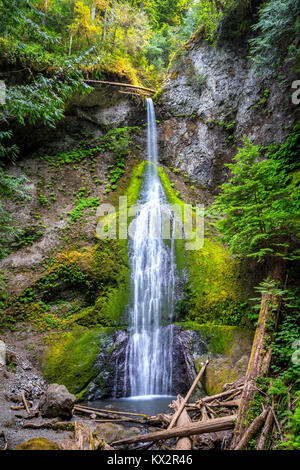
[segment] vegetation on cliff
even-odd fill
[[[37,172],[40,164],[46,166],[52,180],[39,179],[35,188],[20,165],[13,174],[6,171],[5,164],[18,163],[24,156],[16,142],[16,135],[22,126],[29,135],[33,128],[55,129],[59,121],[65,117],[68,103],[73,95],[92,92],[87,79],[119,81],[158,89],[168,70],[176,78],[195,42],[201,40],[212,50],[223,40],[233,40],[248,48],[253,73],[265,74],[270,67],[275,76],[287,68],[299,72],[299,1],[185,0],[132,1],[124,0],[0,0],[0,77],[6,84],[6,98],[0,109],[0,260],[15,251],[30,247],[41,240],[47,227],[40,222],[39,208],[49,215],[60,192],[70,200],[67,214],[60,214],[60,220],[66,221],[61,243],[53,246],[53,252],[37,266],[32,266],[30,274],[11,269],[20,285],[25,278],[27,283],[16,296],[8,295],[5,277],[0,271],[0,325],[13,329],[18,321],[29,322],[35,332],[52,332],[42,366],[46,379],[64,384],[81,399],[96,374],[94,367],[98,354],[116,328],[127,326],[127,309],[130,292],[130,270],[126,240],[108,238],[109,233],[119,221],[120,211],[99,218],[107,237],[95,237],[87,243],[82,230],[80,243],[71,239],[91,212],[96,217],[96,209],[101,201],[110,204],[126,194],[129,208],[137,202],[146,165],[134,157],[140,150],[137,139],[142,129],[129,122],[126,127],[107,128],[97,140],[85,137],[71,150],[36,156]],[[239,366],[233,362],[235,333],[243,327],[248,327],[245,343],[256,329],[234,440],[235,445],[247,426],[260,414],[263,404],[272,405],[286,439],[281,442],[275,432],[273,447],[299,450],[299,290],[296,273],[299,263],[299,175],[300,123],[291,128],[283,143],[274,142],[266,147],[255,144],[246,135],[228,166],[229,175],[215,199],[212,217],[206,213],[205,241],[201,250],[186,250],[186,240],[176,240],[176,260],[181,275],[176,313],[185,328],[199,331],[209,342],[209,353],[228,356],[220,368],[208,367],[208,392],[218,392],[226,380],[236,380]],[[85,183],[77,187],[74,195],[67,194],[64,187],[53,190],[52,181],[63,167],[77,169],[86,164],[98,193],[92,193]],[[36,198],[35,225],[16,226],[13,217],[12,205],[22,205],[30,196]],[[242,264],[251,260],[251,269],[266,278],[257,288],[259,298],[256,306],[244,288]],[[168,201],[183,210],[184,200],[163,169],[158,169]],[[207,79],[189,62],[185,71],[188,80],[201,92]],[[236,123],[231,117],[224,122],[210,121],[227,131],[226,141],[235,144],[233,133]],[[96,159],[103,163],[108,154],[111,158],[102,178],[95,169]],[[268,101],[271,90],[265,90],[255,105],[257,109]],[[192,205],[191,215],[194,221],[198,210]],[[255,448],[254,438],[248,447]]]

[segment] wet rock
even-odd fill
[[[127,332],[123,331],[118,331],[112,336],[98,355],[95,367],[98,372],[96,377],[90,386],[88,392],[88,400],[96,400],[108,397],[121,397],[125,395],[125,389],[129,390],[129,382],[126,373],[126,353],[129,336]]]
[[[96,434],[109,444],[117,440],[125,439],[131,437],[141,434],[140,428],[134,427],[126,428],[126,427],[112,423],[103,423],[98,425],[95,431]]]
[[[58,417],[65,419],[68,419],[72,417],[72,411],[75,403],[76,397],[68,392],[67,388],[64,385],[50,384],[45,393],[41,399],[39,404],[39,408],[43,417],[47,417],[51,418]]]
[[[18,445],[15,449],[16,450],[59,450],[59,449],[58,445],[54,442],[48,439],[44,438],[35,438],[24,442]]]

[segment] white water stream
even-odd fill
[[[148,160],[154,164],[147,164],[139,202],[141,205],[135,219],[136,232],[130,246],[132,301],[130,308],[130,337],[126,354],[125,377],[125,385],[130,382],[130,390],[124,390],[124,394],[132,396],[170,395],[172,391],[172,367],[173,329],[171,325],[173,319],[176,266],[174,252],[174,240],[172,236],[170,240],[163,240],[162,224],[164,215],[163,208],[166,203],[166,196],[157,171],[158,156],[157,147],[157,136],[155,114],[153,103],[150,97],[147,101],[147,146]]]

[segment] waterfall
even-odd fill
[[[154,106],[150,97],[147,101],[147,149],[148,159],[151,163],[147,165],[139,201],[140,206],[135,219],[135,235],[130,244],[129,252],[131,271],[132,302],[130,306],[130,337],[127,349],[126,359],[125,374],[129,379],[131,396],[160,395],[169,395],[172,391],[172,361],[173,329],[171,325],[173,317],[176,268],[174,252],[174,237],[167,241],[163,240],[163,207],[167,204],[164,190],[158,175],[157,166],[158,161],[156,124]]]

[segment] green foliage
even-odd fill
[[[300,121],[294,127],[287,137],[284,143],[280,146],[271,146],[269,149],[269,154],[273,159],[277,161],[282,169],[288,172],[294,171],[299,169],[300,165],[299,161],[300,145]]]
[[[245,139],[244,146],[233,159],[233,163],[227,165],[231,171],[229,182],[221,185],[221,192],[216,198],[214,205],[215,213],[225,216],[218,221],[218,226],[223,236],[224,241],[229,244],[232,252],[256,258],[261,261],[269,256],[286,257],[293,256],[289,251],[289,241],[291,233],[299,233],[299,220],[297,216],[299,205],[297,198],[292,198],[288,183],[289,179],[286,173],[280,169],[278,162],[274,158],[264,159],[261,148],[250,143],[250,139]]]
[[[189,35],[198,28],[204,31],[205,37],[209,42],[214,43],[215,39],[215,32],[220,21],[223,15],[224,8],[228,2],[225,0],[216,1],[214,0],[200,0],[192,4],[188,15],[184,25],[184,32],[185,36]]]
[[[99,198],[93,197],[89,198],[79,197],[76,201],[76,206],[74,209],[70,211],[71,221],[76,223],[81,216],[86,208],[96,208],[99,206],[100,202]]]
[[[290,417],[290,421],[285,428],[287,433],[286,437],[288,437],[286,441],[280,443],[279,448],[281,449],[300,450],[300,403],[299,405],[300,397],[300,392],[296,393],[297,399],[297,405],[294,411]]]
[[[28,246],[33,244],[36,241],[41,238],[43,234],[43,230],[37,230],[37,227],[28,226],[21,229],[19,233],[17,233],[17,234],[14,241],[13,241],[11,246],[14,248],[20,248],[24,246]]]
[[[0,196],[1,200],[0,205],[0,260],[10,252],[9,243],[19,232],[17,225],[13,221],[10,212],[6,210],[3,202],[4,198],[15,201],[29,199],[26,176],[22,175],[17,177],[10,174],[6,171],[4,169],[0,161]],[[4,156],[8,156],[6,152]],[[1,146],[1,139],[0,141],[0,148]],[[9,152],[11,157],[11,153]]]
[[[278,327],[272,347],[272,349],[274,360],[272,367],[273,372],[280,375],[281,379],[288,385],[294,383],[298,387],[300,387],[300,362],[299,357],[297,358],[297,352],[300,348],[296,343],[300,336],[300,301],[298,291],[288,290],[285,295],[281,320]]]
[[[63,71],[51,78],[46,78],[41,74],[31,85],[19,85],[11,87],[7,90],[6,103],[4,106],[4,110],[10,117],[14,117],[18,122],[24,125],[27,124],[34,125],[39,122],[50,127],[55,127],[56,123],[64,116],[65,101],[76,91],[83,86],[80,75],[74,76],[69,72],[64,81],[58,79]]]
[[[257,32],[257,36],[249,41],[251,46],[250,51],[254,69],[259,74],[264,68],[273,69],[282,65],[283,61],[295,62],[293,65],[299,66],[299,48],[298,43],[295,39],[300,33],[300,27],[299,12],[300,4],[299,0],[272,0],[264,3],[259,12],[259,21],[253,26],[253,30]]]

